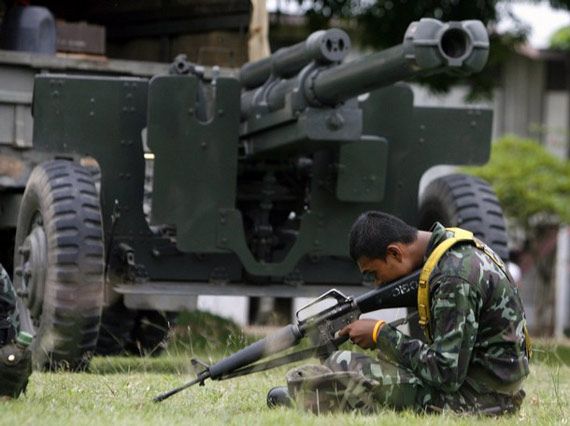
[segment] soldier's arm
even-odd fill
[[[436,287],[431,298],[431,311],[434,340],[432,344],[427,344],[418,339],[414,339],[404,334],[395,328],[388,325],[382,328],[377,336],[378,348],[401,365],[411,370],[426,383],[448,392],[456,391],[464,381],[467,371],[472,350],[477,337],[479,312],[482,304],[480,296],[475,288],[459,277],[443,277],[438,282],[431,283]]]

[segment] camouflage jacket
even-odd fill
[[[430,323],[434,341],[428,344],[408,336],[388,325],[383,327],[378,336],[378,349],[402,366],[409,369],[426,384],[446,392],[455,392],[466,382],[478,392],[501,391],[506,388],[518,386],[529,373],[528,360],[525,348],[524,326],[526,322],[522,304],[516,287],[502,270],[481,250],[469,243],[458,243],[445,253],[433,271],[430,280]],[[437,223],[432,227],[432,235],[424,260],[438,244],[450,236],[441,224]]]
[[[16,297],[12,285],[10,278],[4,268],[0,264],[0,347],[12,340],[15,336],[15,332],[17,324],[17,317],[15,307],[15,301]]]

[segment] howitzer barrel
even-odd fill
[[[374,89],[386,86],[411,77],[445,71],[453,71],[465,74],[481,71],[488,57],[489,42],[486,30],[480,21],[467,21],[443,23],[434,19],[423,19],[411,24],[407,30],[402,44],[386,50],[339,66],[322,70],[313,78],[305,82],[305,92],[310,103],[330,105],[334,105]]]
[[[339,62],[344,59],[350,48],[350,39],[344,31],[339,29],[331,29],[314,32],[304,41],[289,47],[280,49],[270,56],[257,61],[245,64],[240,70],[239,77],[241,85],[248,90],[262,85],[271,75],[282,78],[290,78],[312,61],[323,64]]]
[[[447,71],[467,75],[481,70],[487,62],[489,46],[489,39],[484,25],[479,21],[472,20],[445,23],[431,18],[425,18],[411,24],[406,31],[403,43],[386,50],[359,58],[351,62],[334,66],[320,66],[316,63],[309,64],[293,78],[276,80],[265,86],[242,93],[241,102],[242,118],[246,119],[257,109],[273,111],[282,108],[288,95],[296,93],[303,97],[303,101],[296,100],[296,107],[300,109],[303,104],[317,107],[338,105],[342,102],[373,90],[413,77]]]

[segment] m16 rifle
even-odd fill
[[[195,368],[199,369],[196,379],[154,398],[154,402],[160,402],[179,392],[196,384],[204,385],[205,380],[224,380],[266,370],[314,356],[324,360],[343,343],[347,340],[348,336],[338,336],[337,332],[345,326],[358,319],[361,314],[383,309],[416,306],[418,283],[420,270],[354,298],[346,296],[335,289],[330,290],[296,312],[297,323],[286,326],[211,366],[194,359],[192,361]],[[263,359],[287,350],[298,344],[305,337],[309,338],[313,346],[307,349],[264,361]]]

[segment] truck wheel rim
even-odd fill
[[[39,326],[39,319],[42,312],[47,266],[47,240],[40,215],[37,214],[32,222],[31,231],[25,239],[23,243],[18,249],[21,255],[21,264],[17,271],[22,276],[20,288],[17,289],[18,295],[22,298],[24,305],[28,308],[33,323],[36,328]]]

